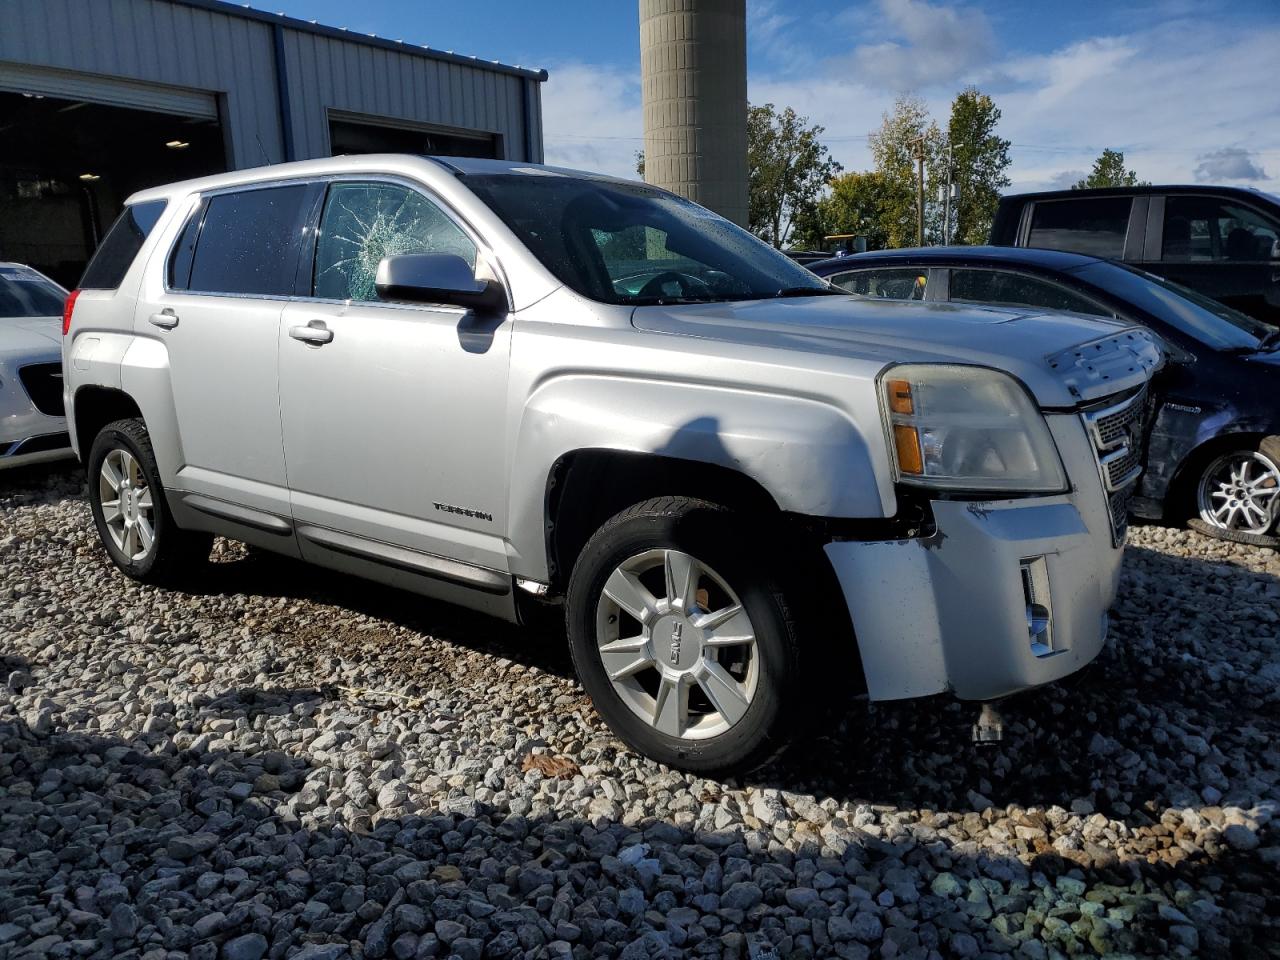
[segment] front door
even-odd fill
[[[313,297],[284,307],[279,332],[281,416],[293,514],[304,556],[322,559],[330,549],[366,557],[407,556],[387,547],[414,550],[406,566],[441,556],[491,570],[506,571],[505,531],[507,490],[504,429],[511,322],[479,322],[471,312],[452,307],[378,302],[372,281],[383,256],[424,252],[456,253],[476,265],[477,245],[438,204],[410,186],[387,182],[338,182],[330,185],[317,233],[310,286]]]

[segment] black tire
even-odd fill
[[[573,568],[566,604],[567,632],[576,673],[605,722],[627,745],[664,764],[702,774],[724,775],[752,770],[777,757],[800,730],[801,717],[815,714],[799,701],[804,688],[799,633],[781,578],[771,562],[766,533],[739,514],[703,500],[668,497],[638,503],[611,518],[590,538]],[[759,657],[755,692],[744,714],[724,732],[699,740],[665,734],[638,716],[618,694],[602,663],[596,626],[597,608],[608,578],[621,563],[644,552],[659,549],[682,550],[710,567],[732,587],[751,621],[756,643],[752,657]]]
[[[87,464],[88,497],[100,539],[114,565],[131,578],[142,583],[171,586],[185,583],[208,562],[213,540],[212,534],[181,529],[174,521],[169,509],[149,435],[142,420],[134,418],[115,421],[105,426],[93,440]],[[113,540],[104,517],[100,478],[103,462],[111,452],[118,449],[126,450],[135,459],[151,493],[153,541],[145,556],[137,559],[126,556]]]

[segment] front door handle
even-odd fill
[[[178,325],[179,318],[170,307],[149,316],[149,322],[158,327],[166,329],[172,329]]]
[[[321,320],[312,320],[306,326],[301,325],[289,327],[289,336],[297,340],[314,345],[323,345],[332,341],[334,335]]]

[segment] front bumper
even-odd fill
[[[931,505],[938,533],[928,539],[832,542],[825,549],[838,578],[851,615],[871,700],[893,700],[950,692],[963,699],[988,700],[1054,681],[1079,670],[1099,653],[1105,641],[1108,610],[1115,599],[1123,548],[1113,545],[1109,506],[1086,433],[1074,415],[1047,418],[1074,487],[1068,494],[988,501],[936,501]],[[1032,630],[1029,613],[1032,598],[1041,628],[1047,615],[1049,632]]]

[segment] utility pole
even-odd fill
[[[944,244],[949,245],[951,241],[951,203],[953,188],[953,148],[958,145],[948,141],[947,150],[947,170],[944,203]],[[965,144],[957,144],[961,147]]]
[[[912,141],[916,148],[917,172],[917,214],[918,218],[917,241],[917,246],[924,247],[924,209],[925,205],[924,194],[924,137],[922,136]]]

